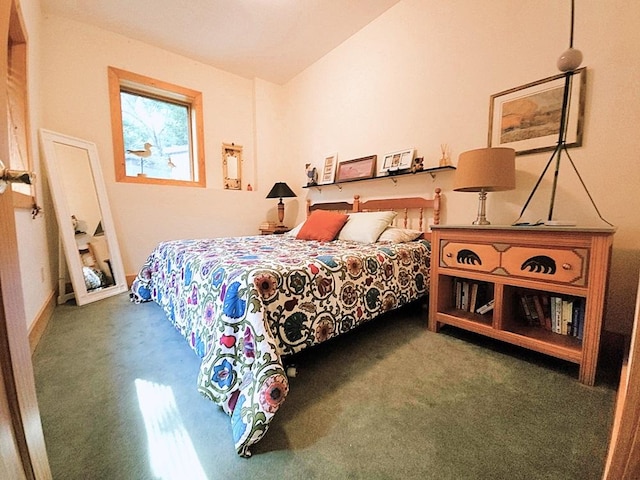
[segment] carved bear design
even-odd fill
[[[553,258],[543,255],[538,255],[540,256],[535,256],[528,259],[521,265],[521,270],[528,270],[531,272],[547,274],[551,275],[555,274],[556,270],[556,264]]]
[[[471,265],[482,265],[482,262],[480,258],[476,253],[471,250],[467,249],[463,249],[458,252],[456,260],[457,259],[458,264],[459,263]]]

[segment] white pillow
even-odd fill
[[[283,235],[287,236],[291,236],[296,237],[298,233],[304,224],[306,222],[302,222],[293,228],[289,231],[284,233]]]
[[[387,227],[382,233],[378,239],[378,242],[382,242],[403,243],[415,240],[419,238],[423,235],[423,231],[391,227]]]
[[[349,219],[339,232],[337,239],[352,241],[363,243],[374,243],[380,235],[391,223],[396,216],[396,212],[392,211],[383,211],[379,212],[361,212],[349,214]]]

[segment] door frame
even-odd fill
[[[9,186],[0,197],[0,236],[3,240],[0,250],[0,378],[3,384],[0,390],[0,412],[6,412],[2,416],[0,444],[3,454],[3,464],[4,472],[14,478],[39,480],[51,478],[36,394],[34,374],[29,344],[19,261],[13,194]],[[12,0],[0,3],[0,85],[7,85],[8,72],[8,54],[10,29],[23,28],[18,0]],[[0,115],[0,159],[4,159],[7,166],[10,153],[8,115]],[[7,88],[0,88],[0,103],[3,112],[7,112],[8,106]],[[6,452],[10,452],[10,457],[5,457]]]

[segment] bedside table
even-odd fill
[[[594,385],[601,333],[614,228],[478,226],[456,226],[434,225],[432,229],[432,245],[429,322],[429,330],[437,332],[441,325],[447,324],[568,361],[579,365],[579,381],[588,385]]]
[[[291,228],[284,226],[271,226],[266,228],[262,227],[260,229],[261,235],[272,235],[283,234],[291,230]]]

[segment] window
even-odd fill
[[[109,80],[116,181],[122,182],[206,187],[205,174],[202,117],[202,93],[132,73],[109,67]]]

